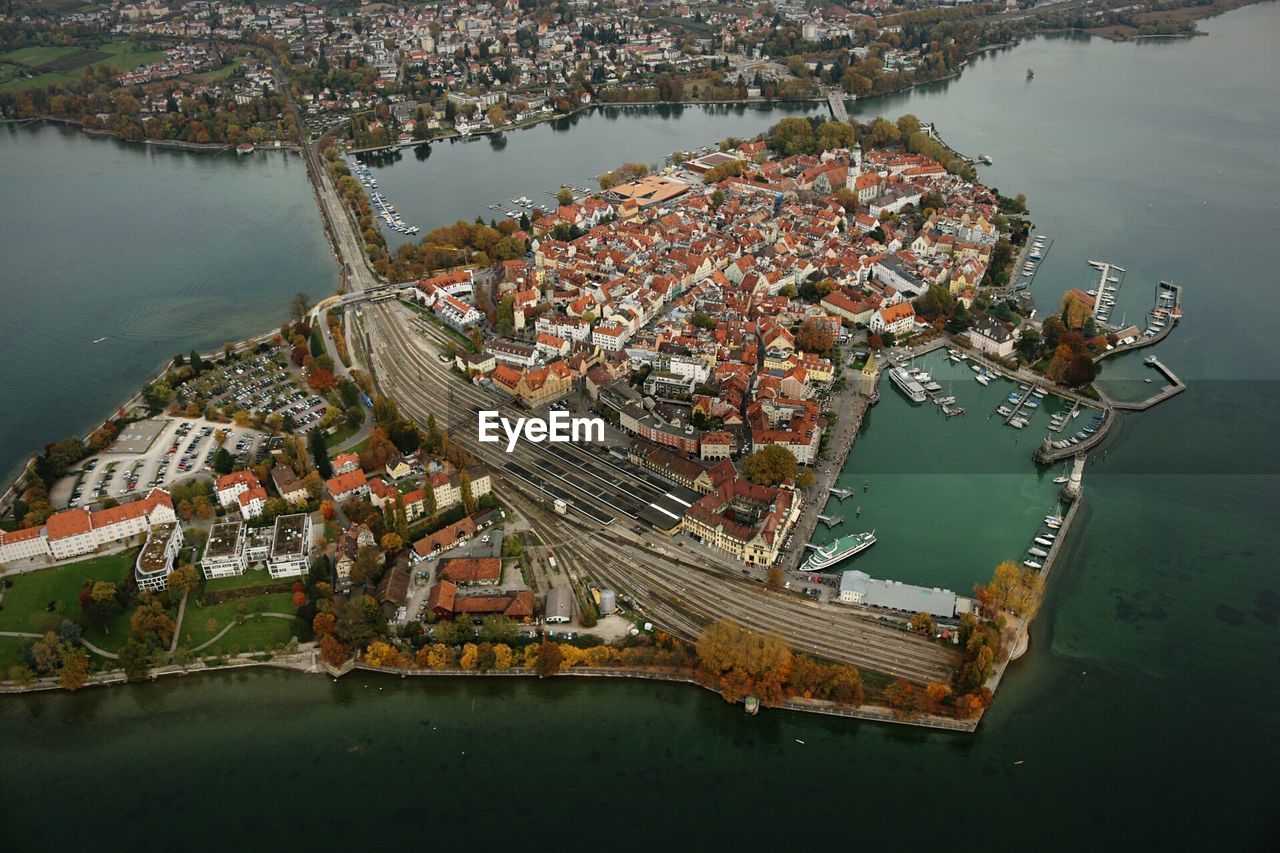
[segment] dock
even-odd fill
[[[837,516],[830,516],[819,514],[816,519],[830,529],[844,522],[843,517]]]
[[[1028,400],[1032,398],[1034,392],[1038,386],[1034,385],[1030,385],[1014,407],[1010,414],[1005,417],[1004,421],[1006,425],[1010,424],[1014,418],[1016,418]]]
[[[855,493],[852,490],[838,487],[831,487],[827,492],[841,502],[848,497]]]
[[[1159,392],[1141,401],[1111,401],[1110,404],[1113,409],[1132,411],[1144,411],[1186,390],[1186,384],[1169,368],[1153,355],[1144,359],[1144,363],[1156,369],[1168,380],[1169,384],[1163,386]]]
[[[1122,284],[1126,270],[1122,267],[1112,263],[1094,259],[1089,261],[1089,265],[1100,271],[1100,279],[1094,299],[1093,314],[1095,321],[1110,326],[1110,319],[1111,307],[1104,305],[1103,300],[1110,294],[1117,294]],[[1111,275],[1112,271],[1121,273],[1118,278]],[[1114,288],[1109,287],[1114,284]]]

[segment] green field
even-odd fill
[[[205,592],[217,592],[250,588],[269,585],[278,582],[271,578],[269,572],[264,569],[248,569],[242,575],[206,580],[205,587]]]
[[[200,654],[227,654],[231,645],[238,645],[241,651],[249,651],[252,645],[260,649],[278,642],[286,642],[293,634],[293,621],[271,618],[254,621],[252,614],[266,612],[293,614],[294,610],[291,593],[275,593],[254,598],[197,608],[189,601],[183,624],[180,629],[180,645],[192,650],[206,642],[236,618],[243,604],[247,621],[229,632],[213,646],[202,650]]]
[[[85,68],[92,66],[108,66],[121,71],[129,70],[163,59],[163,51],[138,50],[135,45],[128,43],[108,43],[97,47],[65,47],[33,46],[0,54],[0,71],[0,91],[15,91],[65,82],[80,76]],[[23,69],[38,72],[31,77],[17,77]]]
[[[123,581],[132,569],[137,551],[130,549],[120,553],[92,558],[58,567],[5,577],[12,582],[0,604],[0,630],[41,633],[47,630],[55,630],[64,618],[80,620],[79,593],[86,580]],[[96,642],[101,632],[86,632],[89,642]],[[62,605],[60,614],[55,606]]]
[[[22,638],[0,637],[0,678],[8,678],[8,671],[11,667],[22,664],[22,659],[20,653],[21,644],[26,640]]]

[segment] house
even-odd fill
[[[896,336],[908,334],[915,328],[915,314],[913,306],[908,302],[902,302],[882,307],[873,313],[868,327],[872,333],[881,334],[888,332]]]
[[[352,453],[344,453],[335,457],[332,463],[332,467],[334,475],[341,475],[355,470],[360,467],[360,462],[358,454]]]
[[[309,513],[296,513],[277,517],[267,564],[270,576],[274,579],[293,576],[304,576],[309,570],[311,520]]]
[[[375,598],[383,608],[385,613],[390,616],[407,601],[410,579],[408,572],[398,566],[393,566],[379,581],[375,589]]]
[[[247,491],[261,489],[261,485],[256,475],[252,471],[246,470],[219,476],[215,482],[215,492],[219,504],[224,507],[238,506],[239,495]]]
[[[247,567],[247,561],[245,555],[245,526],[243,521],[227,521],[212,526],[201,561],[201,569],[206,579],[236,576],[243,574]]]
[[[413,547],[418,559],[433,559],[435,555],[464,543],[473,536],[476,530],[475,522],[471,517],[467,517],[415,542]]]
[[[428,594],[427,605],[437,619],[452,618],[457,589],[457,585],[449,581],[438,581],[430,590]]]
[[[689,508],[683,521],[685,530],[703,542],[726,552],[748,565],[771,565],[777,558],[788,532],[800,514],[800,497],[791,490],[762,486],[735,477],[724,482],[713,492],[706,495]]]
[[[168,577],[174,568],[174,564],[182,545],[183,538],[180,524],[176,520],[156,525],[150,529],[145,543],[136,558],[134,577],[140,591],[149,592],[160,592],[166,590]]]
[[[302,478],[297,477],[293,470],[286,466],[276,465],[271,470],[271,480],[277,492],[284,501],[289,504],[304,504],[309,497]]]
[[[261,515],[268,497],[266,490],[260,485],[238,493],[236,500],[241,516],[246,520],[250,520]]]
[[[376,545],[373,533],[367,524],[357,523],[349,526],[343,533],[336,544],[335,561],[335,570],[337,577],[340,581],[350,580],[351,570],[357,559],[360,549],[372,547]]]
[[[443,560],[439,575],[442,580],[448,580],[460,586],[485,585],[497,585],[501,580],[501,559],[497,557],[489,558],[462,558]]]
[[[973,347],[981,352],[1000,358],[1007,357],[1013,353],[1016,343],[1013,327],[992,317],[982,317],[975,320],[967,333]]]
[[[331,478],[326,483],[328,490],[335,500],[340,503],[369,493],[369,486],[365,475],[362,469],[357,468]]]

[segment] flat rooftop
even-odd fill
[[[136,566],[141,574],[148,575],[163,571],[168,568],[167,546],[178,524],[170,522],[158,525],[152,528],[144,546],[138,556]]]
[[[277,517],[275,524],[273,542],[270,556],[273,560],[302,557],[307,551],[306,532],[308,525],[308,515],[304,512]]]
[[[240,521],[230,521],[214,525],[211,530],[204,554],[204,559],[214,559],[234,556],[239,553],[243,533],[244,523]]]

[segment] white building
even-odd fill
[[[285,577],[305,575],[309,568],[311,519],[308,512],[279,516],[275,522],[273,539],[267,563],[270,576],[276,579]]]
[[[182,532],[180,524],[176,520],[156,525],[150,530],[146,541],[135,560],[135,580],[140,591],[159,592],[166,590],[168,577],[174,568],[174,563],[182,546]]]
[[[201,568],[206,579],[235,576],[243,574],[247,567],[244,550],[245,540],[245,524],[241,521],[229,521],[214,525],[211,530],[201,562]]]
[[[138,501],[92,512],[85,509],[71,509],[51,515],[43,524],[16,531],[0,534],[0,565],[18,560],[43,557],[63,560],[92,552],[104,545],[120,542],[147,532],[152,526],[176,520],[169,493],[154,488],[146,497]]]

